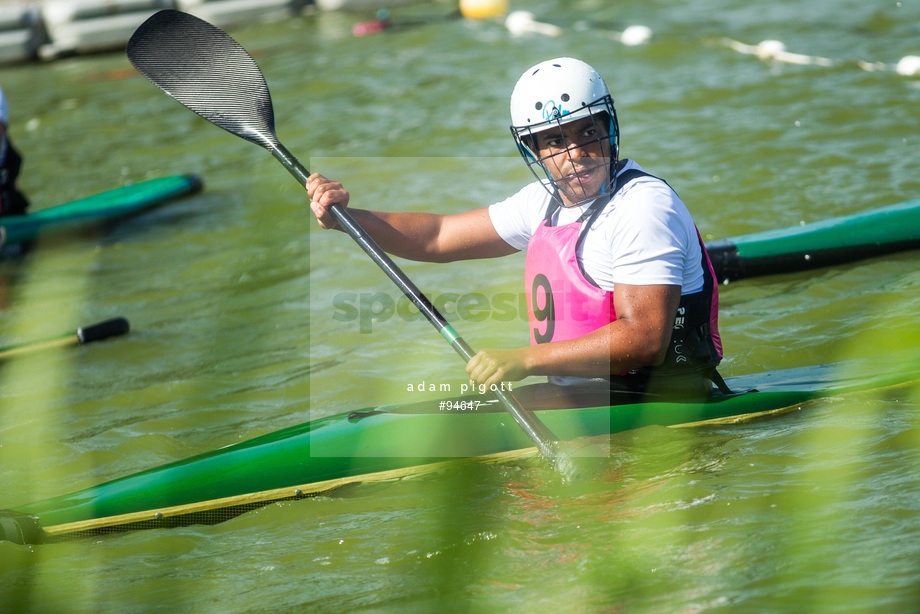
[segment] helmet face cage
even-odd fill
[[[561,114],[555,108],[547,114],[549,118],[543,122],[522,126],[512,126],[511,130],[519,151],[533,174],[562,207],[575,207],[588,203],[605,194],[611,193],[615,185],[619,150],[619,133],[617,116],[612,97],[608,95],[573,112]],[[566,188],[552,176],[547,165],[548,159],[560,156],[571,156],[571,151],[577,147],[588,147],[605,142],[609,143],[609,158],[599,159],[608,169],[608,179],[599,192],[589,194],[578,184],[570,188]],[[593,120],[596,138],[571,142],[566,139],[561,129],[562,125],[589,117]],[[562,149],[549,156],[540,157],[535,138],[537,134],[547,130],[557,130],[564,142]],[[565,194],[570,205],[563,201],[560,194]]]

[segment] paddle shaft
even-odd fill
[[[174,10],[163,10],[152,15],[133,34],[127,46],[127,55],[136,69],[170,96],[211,122],[235,135],[266,148],[305,187],[309,172],[279,141],[274,131],[274,114],[268,87],[255,61],[239,44],[220,29],[192,15]],[[433,305],[393,262],[342,206],[332,206],[331,211],[340,225],[420,310],[467,363],[474,354]],[[504,391],[497,391],[497,396],[518,424],[537,445],[541,453],[559,468],[568,471],[570,463],[556,449],[556,440],[544,425]]]
[[[347,210],[334,204],[330,209],[340,226],[357,243],[412,302],[465,362],[469,362],[475,353],[424,294],[403,272],[382,249],[376,242],[354,219]],[[516,422],[537,445],[541,453],[548,459],[555,459],[559,456],[554,435],[534,416],[524,408],[505,390],[495,390],[495,394]],[[272,154],[301,184],[305,186],[310,173],[282,144],[278,143],[270,150]]]

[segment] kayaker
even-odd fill
[[[538,180],[502,202],[458,214],[399,213],[349,209],[354,218],[389,253],[412,260],[439,262],[503,256],[526,249],[525,281],[532,342],[528,347],[480,350],[466,366],[472,382],[488,385],[546,374],[554,385],[572,385],[599,382],[618,390],[708,393],[721,379],[714,370],[723,355],[717,324],[717,286],[705,250],[688,209],[667,183],[644,172],[635,161],[619,158],[619,126],[614,101],[602,77],[590,65],[573,58],[557,58],[530,67],[518,81],[511,96],[511,128],[517,148]],[[329,205],[348,206],[349,192],[339,183],[313,173],[306,184],[314,214],[323,228],[337,228]]]
[[[0,90],[0,216],[24,215],[29,204],[25,196],[18,189],[16,183],[22,163],[22,158],[11,142],[8,135],[8,102],[1,87]]]

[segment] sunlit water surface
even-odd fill
[[[133,533],[34,547],[0,543],[0,609],[47,611],[588,611],[673,612],[722,611],[850,612],[912,611],[920,600],[920,429],[914,385],[826,400],[791,414],[747,424],[675,430],[651,427],[576,444],[611,448],[609,457],[584,459],[580,479],[569,484],[537,460],[466,466],[418,479],[348,487],[322,497],[269,506],[219,525]],[[341,300],[400,295],[347,236],[322,232],[309,218],[302,189],[266,152],[207,124],[135,74],[122,53],[0,69],[0,81],[10,101],[11,133],[26,159],[22,182],[36,210],[148,177],[193,172],[204,178],[205,191],[99,232],[47,239],[24,259],[0,262],[0,340],[6,345],[47,337],[118,314],[131,320],[130,336],[84,347],[52,350],[0,366],[0,508],[42,499],[340,411],[419,398],[407,385],[463,382],[462,364],[427,323],[397,317],[334,318]],[[232,30],[267,75],[281,141],[307,166],[345,181],[357,207],[455,212],[504,198],[529,179],[507,132],[509,91],[523,68],[549,57],[572,54],[606,74],[620,111],[623,153],[669,181],[686,201],[707,240],[798,224],[920,197],[920,79],[859,68],[858,60],[892,64],[906,54],[920,54],[920,5],[916,2],[702,0],[634,3],[546,0],[525,7],[566,30],[563,36],[513,38],[497,23],[434,18],[451,10],[443,4],[393,16],[428,21],[375,36],[353,38],[350,25],[370,15],[322,14]],[[725,375],[808,365],[917,347],[920,276],[916,251],[846,266],[738,282],[721,288]],[[435,266],[403,262],[407,274],[429,295],[520,293],[521,258]],[[723,37],[751,44],[779,38],[794,52],[842,60],[832,67],[770,63],[729,49]],[[526,344],[526,327],[488,319],[455,323],[474,347]],[[656,35],[650,45],[625,48],[610,33],[633,24],[648,25]]]

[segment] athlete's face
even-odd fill
[[[534,134],[536,149],[546,168],[560,189],[562,199],[567,206],[601,194],[609,178],[609,167],[611,160],[610,145],[606,127],[597,122],[591,116]]]

